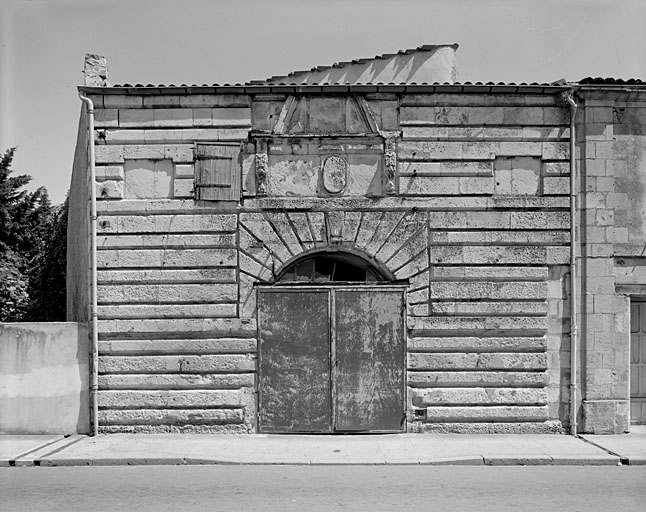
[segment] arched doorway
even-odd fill
[[[402,432],[405,428],[405,283],[391,281],[387,273],[365,259],[349,253],[337,252],[320,252],[305,256],[293,262],[280,272],[275,283],[258,287],[259,368],[259,432],[296,432],[327,433],[372,432]]]

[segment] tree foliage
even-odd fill
[[[40,187],[34,192],[20,190],[32,180],[30,175],[13,176],[11,166],[16,148],[9,148],[0,159],[0,321],[65,321],[65,283],[67,204],[52,207],[46,188]]]

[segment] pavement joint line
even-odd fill
[[[48,446],[56,443],[70,436],[61,436],[61,437],[48,442],[26,451],[8,460],[10,465],[14,465],[17,460],[22,458],[30,454]]]
[[[77,437],[79,438],[72,439],[69,443],[65,444],[50,452],[48,452],[40,457],[41,458],[37,461],[40,465],[41,459],[49,457],[79,442],[85,438],[83,437]]]
[[[576,438],[581,440],[586,443],[590,444],[604,451],[613,456],[618,457],[621,465],[631,465],[628,457],[621,456],[621,455],[609,449],[594,442],[583,437],[577,435]]]

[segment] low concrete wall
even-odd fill
[[[0,323],[0,434],[51,434],[89,433],[89,340],[86,325],[71,323]]]

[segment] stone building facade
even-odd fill
[[[630,375],[640,371],[633,346],[640,347],[639,296],[646,296],[644,212],[644,84],[618,86],[599,83],[510,85],[455,83],[455,46],[431,46],[235,86],[108,86],[101,76],[79,89],[93,104],[94,133],[88,133],[88,115],[82,110],[71,190],[68,308],[71,321],[92,321],[90,187],[96,190],[97,425],[100,432],[565,432],[571,423],[570,282],[571,225],[569,96],[579,104],[576,120],[577,203],[578,325],[576,418],[579,432],[624,432],[633,420],[642,422],[639,381],[631,390]]]

